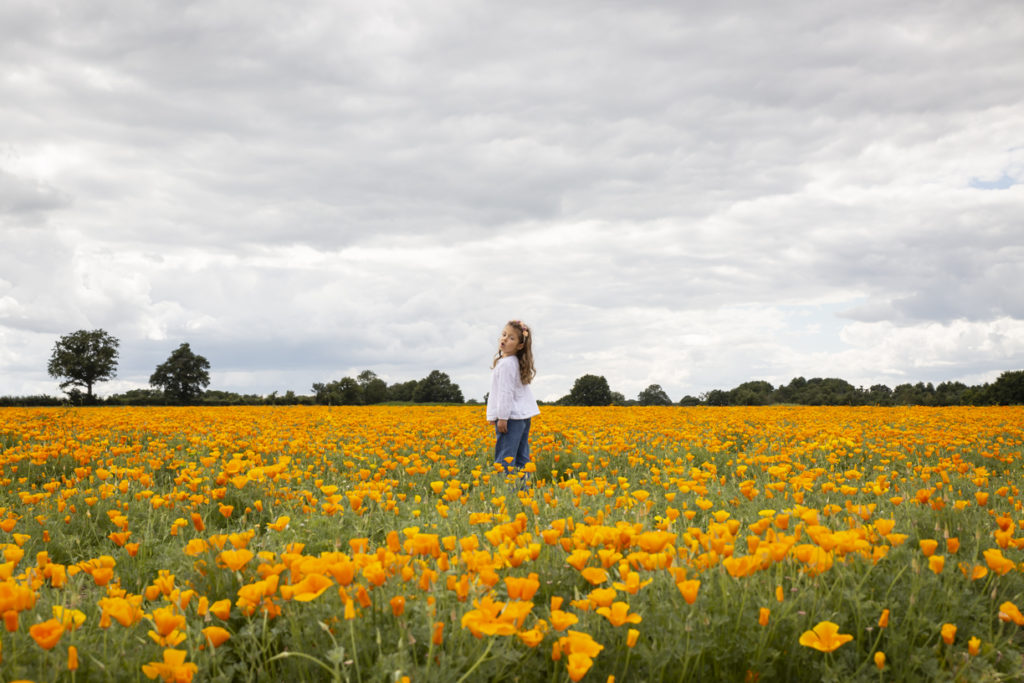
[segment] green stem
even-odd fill
[[[481,656],[463,676],[458,679],[457,683],[464,683],[470,675],[484,660],[489,653],[494,642],[494,637],[490,637],[487,647]]]
[[[332,674],[332,680],[337,681],[336,671],[322,661],[308,654],[300,652],[283,652],[271,657],[268,661],[268,663],[280,659],[291,657],[299,657],[315,663]]]
[[[353,650],[352,656],[355,667],[357,677],[357,681],[361,681],[361,674],[358,659],[358,654],[354,634],[354,620],[349,620],[350,632],[350,639]]]
[[[432,654],[434,646],[433,639],[433,634],[432,632],[433,626],[428,620],[428,632],[430,639],[430,643],[427,654],[426,663],[425,674],[429,673],[429,670],[431,666],[432,658],[433,660]]]
[[[884,628],[878,627],[878,633],[871,647],[869,648],[867,660],[859,666],[857,670],[851,675],[850,679],[856,679],[861,671],[866,667],[873,664],[873,656],[877,649],[879,643],[885,630]]]
[[[632,647],[627,650],[627,655],[623,669],[622,673],[619,680],[626,680],[626,675],[628,671],[628,667],[632,651]]]
[[[686,680],[687,674],[689,669],[690,661],[689,645],[690,645],[691,634],[690,630],[686,630],[686,636],[682,663],[681,670],[680,681]],[[691,613],[688,612],[684,628],[689,626]]]
[[[740,605],[738,610],[736,610],[737,614],[736,623],[734,627],[734,634],[739,631],[743,616],[743,613],[747,596],[747,591],[743,590],[745,591],[741,591],[741,598]]]

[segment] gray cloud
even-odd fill
[[[742,3],[725,7],[703,3],[524,2],[500,8],[467,2],[417,3],[134,3],[125,7],[96,2],[5,3],[0,18],[0,327],[8,351],[0,357],[0,380],[13,391],[47,391],[39,359],[58,334],[82,327],[104,327],[123,339],[121,387],[146,381],[154,363],[185,339],[214,362],[215,381],[246,391],[307,390],[309,383],[371,367],[397,381],[440,368],[483,393],[496,326],[511,316],[533,320],[543,345],[538,392],[556,398],[583,372],[602,372],[628,396],[654,381],[680,396],[762,375],[782,382],[797,374],[847,374],[850,378],[989,377],[1024,361],[1015,345],[956,342],[1012,334],[1024,314],[1021,296],[1024,110],[1022,99],[1024,10],[1016,2],[952,3]],[[946,341],[917,356],[930,335]]]

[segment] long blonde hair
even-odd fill
[[[525,385],[531,383],[536,374],[532,351],[532,333],[528,325],[518,320],[511,320],[506,324],[517,331],[522,348],[517,350],[516,355],[519,362],[519,370],[521,382]],[[499,349],[492,363],[492,369],[495,367],[502,356]]]

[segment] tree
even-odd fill
[[[387,400],[398,402],[409,402],[413,400],[413,395],[418,384],[417,380],[411,380],[404,382],[391,384],[387,388]]]
[[[135,406],[162,404],[164,397],[160,391],[152,389],[131,389],[123,393],[111,395],[107,399],[108,404]]]
[[[566,401],[569,405],[584,406],[606,406],[611,404],[613,400],[612,393],[605,377],[588,374],[576,379]]]
[[[934,388],[930,382],[926,384],[921,382],[914,385],[907,383],[901,384],[896,386],[893,391],[893,402],[897,405],[933,405],[934,401]]]
[[[713,389],[704,395],[704,401],[707,406],[725,406],[729,405],[729,394],[725,391],[717,389]]]
[[[659,384],[652,384],[638,394],[637,400],[640,405],[647,406],[665,406],[673,404],[671,400]]]
[[[388,388],[386,382],[378,377],[372,370],[364,370],[356,378],[362,390],[364,404],[374,404],[386,401]]]
[[[461,391],[457,384],[452,383],[447,374],[434,369],[428,376],[420,380],[413,391],[412,400],[419,403],[425,402],[440,403],[463,403],[464,399]]]
[[[968,386],[958,381],[940,382],[935,388],[935,405],[946,406],[961,404],[968,389]]]
[[[312,386],[317,403],[329,405],[359,405],[363,403],[363,390],[358,381],[350,377],[343,377],[342,379],[325,384],[316,382]]]
[[[803,403],[800,399],[807,384],[807,380],[801,376],[792,379],[788,385],[780,385],[775,393],[775,400],[780,403]]]
[[[988,388],[987,397],[991,402],[1000,405],[1013,405],[1024,404],[1024,370],[1003,372],[992,385]]]
[[[892,390],[887,385],[881,384],[874,384],[869,389],[866,398],[869,403],[880,406],[888,406],[892,405]]]
[[[741,384],[729,391],[729,404],[733,405],[756,406],[771,404],[774,390],[772,385],[766,381],[761,380],[757,381],[749,381]]]
[[[210,383],[209,372],[210,364],[205,357],[193,353],[188,343],[182,343],[169,357],[165,362],[157,366],[149,381],[151,386],[162,388],[166,397],[174,401],[186,402],[197,398]]]
[[[116,375],[119,340],[100,328],[92,331],[81,330],[62,336],[55,344],[48,365],[48,374],[55,378],[67,378],[60,385],[62,391],[68,387],[85,387],[88,402],[94,400],[92,391],[94,383],[111,379]]]

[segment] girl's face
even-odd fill
[[[517,351],[523,347],[523,343],[519,336],[519,332],[515,328],[510,325],[506,325],[501,334],[499,341],[499,350],[502,356],[506,356],[515,355]]]

